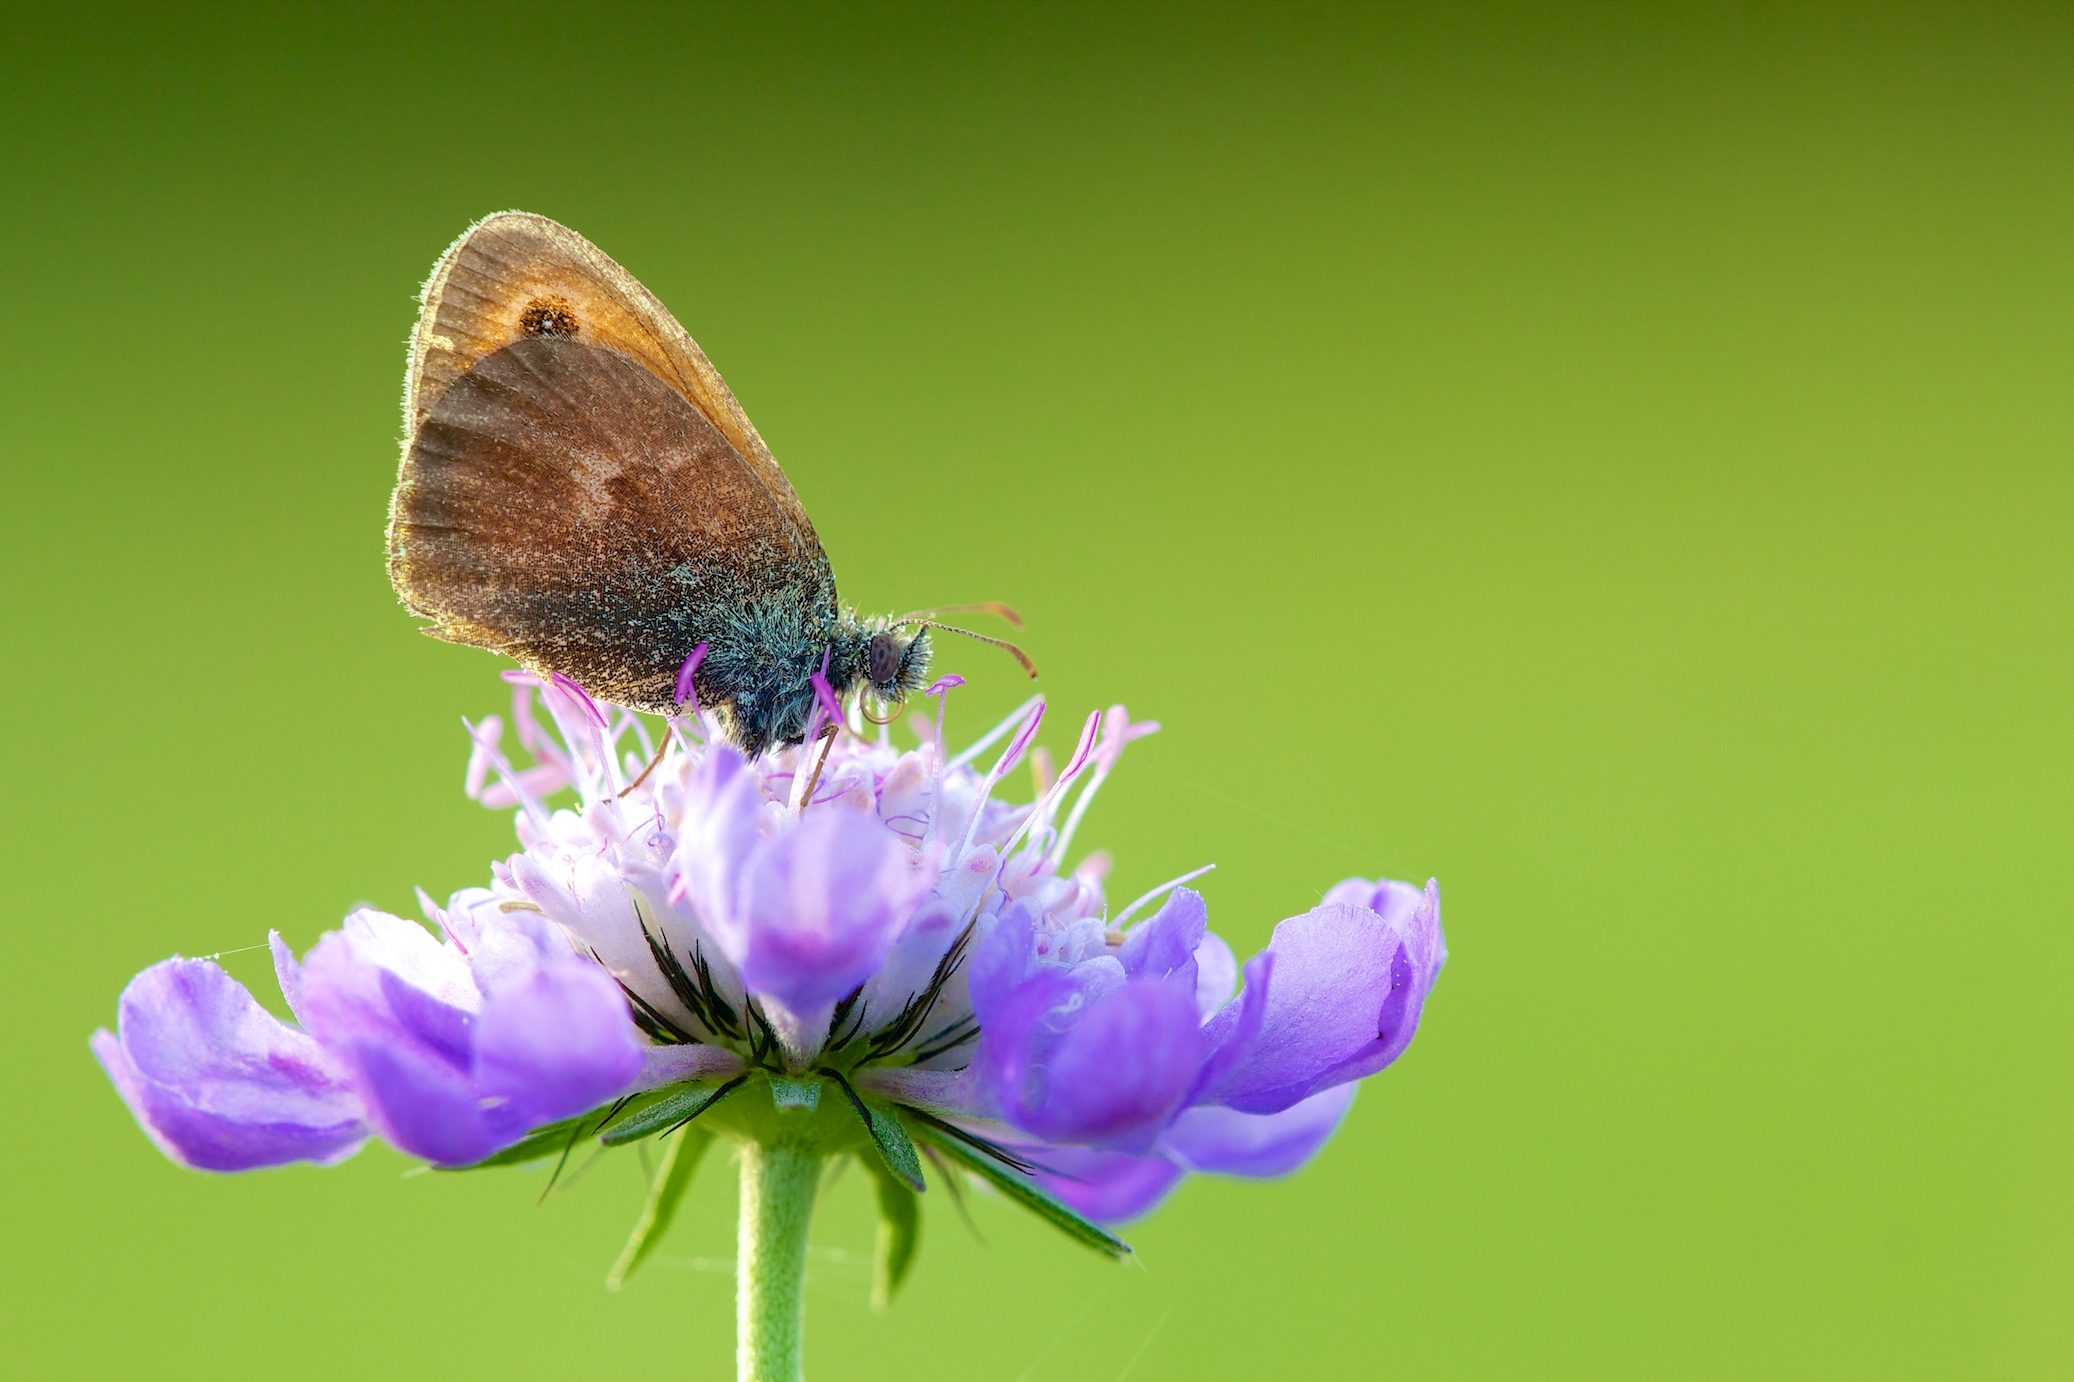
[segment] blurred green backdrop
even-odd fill
[[[1198,1180],[1134,1233],[1144,1270],[1111,1268],[995,1202],[978,1206],[982,1246],[936,1205],[917,1277],[889,1317],[866,1309],[869,1206],[853,1178],[819,1218],[807,1346],[816,1378],[1048,1380],[1238,1376],[2064,1376],[2074,1365],[2069,876],[2069,319],[2074,20],[2057,6],[1662,6],[1616,10],[1111,8],[449,7],[200,13],[10,6],[0,59],[6,745],[2,1356],[14,1377],[731,1376],[732,1176],[707,1173],[658,1268],[615,1297],[600,1284],[642,1194],[625,1153],[536,1209],[537,1176],[419,1177],[382,1149],[342,1167],[216,1179],[175,1170],[133,1127],[85,1048],[131,973],[162,956],[313,939],[361,898],[393,908],[482,878],[510,823],[461,799],[461,716],[499,704],[494,658],[419,638],[385,585],[380,542],[415,286],[472,217],[516,205],[572,223],[654,287],[716,359],[808,501],[850,598],[870,609],[993,597],[1021,604],[1062,721],[1118,698],[1167,728],[1133,753],[1084,837],[1116,852],[1119,896],[1208,860],[1212,922],[1244,952],[1348,873],[1442,878],[1453,957],[1416,1043],[1307,1174],[1270,1186]],[[1005,658],[951,646],[967,734],[1023,693]],[[262,951],[225,960],[275,1002]]]

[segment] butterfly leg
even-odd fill
[[[839,730],[839,725],[829,724],[820,736],[820,750],[800,806],[802,812],[812,803],[813,795],[830,753],[833,742]]]
[[[672,738],[666,726],[665,731],[659,738],[658,746],[652,759],[632,783],[617,794],[617,798],[623,798],[640,786],[659,765],[666,753]]]

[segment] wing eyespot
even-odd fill
[[[528,337],[548,336],[564,338],[573,338],[579,333],[579,321],[572,307],[565,299],[558,297],[545,297],[532,300],[520,315],[519,324],[521,331]]]

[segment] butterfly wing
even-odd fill
[[[709,361],[659,302],[589,241],[545,218],[509,212],[481,221],[449,249],[426,286],[406,383],[406,445],[389,528],[390,573],[401,598],[444,639],[502,650],[537,670],[561,672],[601,697],[646,709],[669,709],[676,669],[693,645],[725,632],[719,625],[750,603],[832,614],[836,596],[826,557],[791,486]]]
[[[783,472],[711,362],[658,299],[607,255],[579,234],[543,216],[503,211],[474,224],[445,251],[423,289],[420,317],[412,335],[404,405],[407,442],[447,388],[478,361],[520,339],[545,334],[564,335],[617,351],[643,364],[685,397],[724,437],[779,504],[796,540],[819,550],[813,527]]]

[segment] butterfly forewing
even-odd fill
[[[779,502],[799,538],[815,544],[813,526],[779,466],[709,359],[657,298],[601,250],[579,234],[547,218],[519,211],[490,215],[466,231],[442,256],[423,290],[420,316],[413,334],[406,382],[405,423],[408,439],[451,382],[492,352],[527,336],[559,333],[636,359],[678,391],[717,428]]]
[[[770,600],[833,614],[835,595],[827,561],[797,498],[728,390],[694,343],[646,290],[583,238],[543,218],[513,213],[487,219],[449,250],[427,285],[406,385],[406,451],[390,519],[390,572],[400,595],[442,638],[499,649],[538,669],[562,672],[601,697],[648,709],[668,709],[676,668],[690,648],[718,631],[703,627],[746,600]]]

